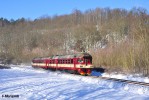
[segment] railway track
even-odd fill
[[[88,77],[95,78],[99,79],[112,81],[125,83],[128,84],[135,85],[144,86],[149,88],[149,83],[141,82],[129,80],[123,79],[119,79],[106,77],[98,76],[81,76],[84,77]],[[69,74],[71,73],[65,72],[65,74]],[[74,74],[74,75],[79,76],[81,75]],[[62,73],[63,73],[63,72],[62,71]]]
[[[129,80],[123,79],[119,79],[107,77],[97,76],[81,76],[83,77],[87,77],[99,79],[112,81],[125,83],[128,84],[135,85],[144,86],[149,88],[149,83],[141,82]],[[71,73],[65,72],[65,74],[69,74]],[[75,74],[73,75],[79,76],[81,75]],[[63,73],[63,72],[62,71],[62,73]]]
[[[103,77],[99,76],[100,77],[96,76],[88,76],[90,77],[97,78],[105,80],[115,81],[116,82],[120,82],[128,84],[130,84],[134,85],[132,84],[137,85],[149,87],[149,83],[141,82],[129,80],[121,79],[111,78],[107,77]]]

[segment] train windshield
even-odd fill
[[[86,63],[92,63],[92,57],[84,57],[85,64]]]

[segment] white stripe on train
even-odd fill
[[[69,67],[73,68],[74,66],[74,64],[47,64],[47,65],[44,63],[32,63],[32,66],[43,66],[54,67],[58,66],[56,67]],[[93,68],[93,66],[92,65],[88,65],[76,64],[76,68]]]

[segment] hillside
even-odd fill
[[[90,9],[83,12],[79,10],[74,10],[71,14],[67,15],[43,16],[34,20],[27,19],[21,18],[17,20],[8,20],[4,18],[0,18],[0,58],[5,59],[7,63],[13,63],[30,62],[32,58],[42,56],[49,56],[59,54],[65,54],[85,51],[91,53],[93,57],[93,64],[97,67],[101,66],[106,68],[109,72],[115,70],[113,71],[118,71],[126,73],[141,73],[147,77],[149,74],[149,41],[148,43],[149,37],[149,15],[146,9],[140,8],[132,8],[130,11],[123,9],[97,8],[95,9]]]

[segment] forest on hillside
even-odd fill
[[[93,57],[93,64],[97,67],[101,66],[112,71],[112,70],[121,71],[127,73],[143,73],[143,75],[149,76],[149,14],[147,10],[142,8],[133,8],[129,11],[124,9],[97,8],[95,9],[90,9],[83,12],[77,9],[73,10],[71,14],[55,16],[43,16],[33,20],[22,18],[15,20],[8,20],[4,18],[0,18],[0,59],[6,59],[10,62],[30,62],[32,58],[37,57],[50,56],[52,55],[67,54],[79,52],[89,52]]]

